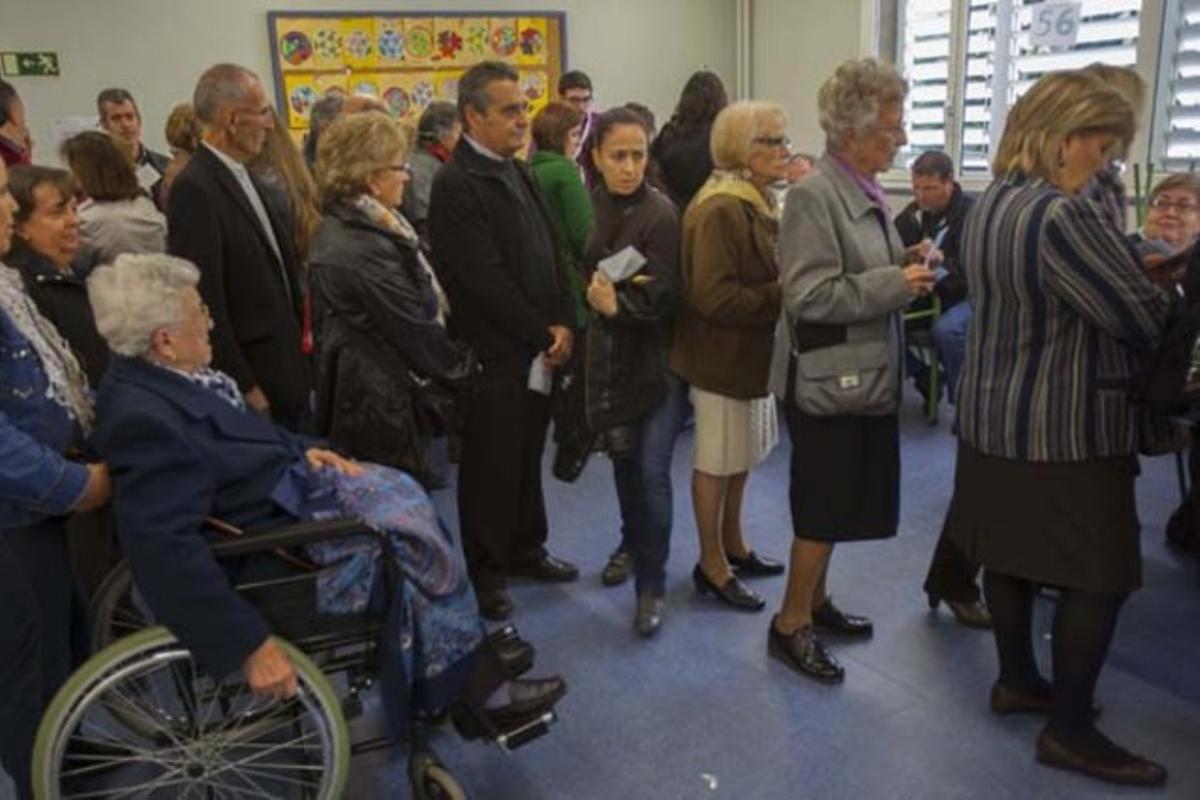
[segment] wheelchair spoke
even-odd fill
[[[222,782],[219,785],[237,793],[239,796],[245,793],[250,794],[250,796],[264,797],[270,799],[274,797],[248,775],[239,770],[235,770],[229,773],[230,777],[239,779],[251,785],[252,789],[244,789]],[[225,773],[218,772],[210,776],[209,782],[218,785],[214,778]]]

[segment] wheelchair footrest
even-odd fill
[[[558,718],[553,710],[544,713],[520,725],[513,729],[502,732],[494,738],[495,743],[506,752],[511,752],[539,738],[548,733],[550,727]]]

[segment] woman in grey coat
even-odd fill
[[[873,626],[867,618],[841,612],[825,591],[828,562],[835,542],[884,538],[896,533],[899,501],[899,455],[897,411],[901,390],[901,338],[899,313],[916,296],[930,293],[934,273],[922,262],[923,252],[904,250],[876,175],[890,167],[897,149],[906,142],[902,118],[906,85],[894,68],[871,59],[843,63],[819,91],[819,119],[827,137],[827,150],[811,174],[788,191],[781,229],[779,255],[784,310],[777,331],[772,368],[772,389],[785,402],[792,449],[790,494],[794,533],[788,585],[782,608],[769,629],[770,652],[807,676],[829,682],[841,682],[845,673],[817,636],[816,629],[853,636],[870,636]]]

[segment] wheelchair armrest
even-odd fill
[[[261,529],[249,529],[242,535],[216,542],[210,547],[214,556],[219,559],[291,548],[328,539],[363,533],[374,533],[363,521],[355,518],[344,518],[317,522],[303,522]]]

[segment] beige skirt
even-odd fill
[[[690,391],[695,417],[694,470],[713,476],[727,476],[747,472],[767,456],[778,441],[778,429],[774,397],[769,396],[747,400],[728,397],[692,387]]]

